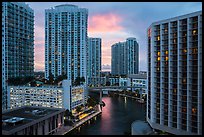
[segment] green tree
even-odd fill
[[[67,75],[65,74],[66,75],[61,75],[57,76],[57,77],[54,81],[55,85],[56,84],[61,81],[65,79],[67,79]]]
[[[74,84],[75,86],[80,85],[80,77],[76,77],[75,82],[74,80]]]
[[[48,76],[49,81],[48,79],[48,84],[53,84],[54,82],[54,75],[51,73],[49,73],[49,78]]]
[[[85,78],[84,77],[80,77],[80,81],[81,83],[80,84],[85,82]]]
[[[110,81],[107,81],[106,84],[106,86],[110,86],[111,82],[110,84]]]
[[[9,85],[15,85],[13,86],[18,85],[24,85],[28,83],[33,80],[34,80],[34,77],[33,76],[29,76],[27,77],[14,77],[8,78],[7,82],[8,82]]]
[[[87,105],[90,106],[94,107],[97,103],[97,102],[94,97],[90,96],[87,101]]]
[[[139,89],[137,89],[136,88],[135,93],[139,94]]]
[[[70,116],[70,112],[71,113],[67,108],[64,115],[66,117]]]
[[[79,113],[82,109],[82,107],[81,106],[77,106],[76,109],[77,112]]]
[[[37,82],[36,84],[36,81],[31,81],[30,83],[32,87],[36,86]]]
[[[83,77],[76,77],[75,82],[74,80],[74,85],[77,86],[83,84],[84,81],[85,83],[85,78]]]

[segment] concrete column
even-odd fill
[[[100,102],[98,103],[102,104],[102,92],[103,92],[101,88],[100,93]]]

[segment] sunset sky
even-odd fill
[[[139,44],[139,58],[140,64],[139,71],[147,71],[147,65],[146,56],[147,46],[146,33],[147,29],[153,22],[178,16],[185,14],[202,10],[202,2],[25,2],[34,10],[35,18],[35,43],[34,41],[35,47],[35,60],[35,71],[44,71],[44,55],[45,31],[44,27],[45,17],[45,9],[49,9],[52,7],[62,4],[71,4],[76,5],[80,8],[88,8],[88,37],[98,37],[102,38],[102,70],[106,71],[110,70],[111,60],[111,47],[114,43],[119,42],[125,41],[129,37],[135,37]]]

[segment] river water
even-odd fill
[[[135,121],[136,120],[145,120],[145,105],[137,102],[133,99],[119,96],[119,97],[113,96],[115,97],[113,97],[106,96],[102,98],[103,102],[105,102],[106,106],[102,108],[102,112],[101,116],[97,117],[97,119],[92,122],[81,127],[80,130],[75,130],[69,133],[69,135],[120,135],[131,134],[131,123]]]

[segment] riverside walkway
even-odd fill
[[[76,123],[72,126],[65,126],[60,129],[58,129],[58,131],[52,135],[64,135],[76,128],[88,121],[95,117],[96,116],[102,113],[102,111],[100,105],[98,105],[98,111],[84,118],[83,119]]]
[[[116,94],[120,96],[132,98],[137,100],[135,101],[138,101],[140,103],[146,103],[143,101],[145,100],[137,97],[135,97],[131,96],[122,94],[114,93],[115,94]]]

